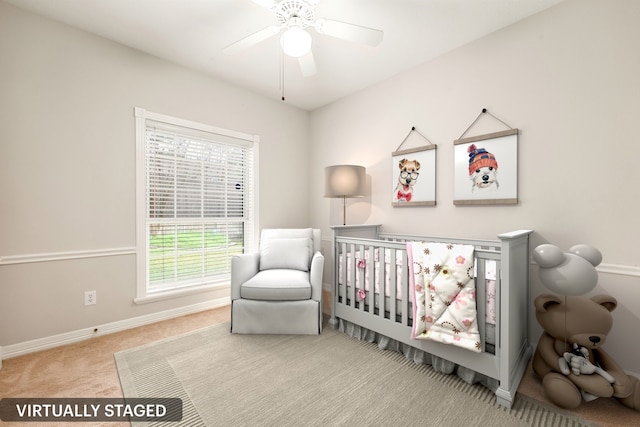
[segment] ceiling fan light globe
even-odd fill
[[[283,51],[289,56],[297,58],[304,56],[310,52],[312,41],[311,35],[303,29],[298,27],[292,27],[283,33],[280,40]]]

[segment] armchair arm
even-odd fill
[[[322,293],[322,282],[324,266],[324,256],[320,252],[316,252],[313,257],[311,262],[310,275],[310,282],[312,290],[311,299],[318,301],[321,301]]]
[[[231,262],[231,299],[232,301],[240,298],[240,286],[259,272],[259,252],[254,252],[256,253],[242,254],[233,256]]]

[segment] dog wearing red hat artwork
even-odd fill
[[[497,176],[498,164],[495,156],[484,148],[477,148],[475,144],[471,144],[468,149],[469,157],[469,176],[472,181],[472,192],[477,189],[490,190],[498,190],[499,184]]]

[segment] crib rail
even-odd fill
[[[477,249],[488,249],[498,251],[501,245],[501,241],[497,240],[483,240],[463,238],[438,237],[430,236],[423,236],[407,234],[378,233],[378,239],[383,240],[403,242],[411,241],[432,242],[473,245]]]

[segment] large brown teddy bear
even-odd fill
[[[602,348],[613,325],[612,311],[617,307],[617,301],[613,297],[606,295],[598,295],[591,298],[574,296],[562,297],[545,293],[535,298],[536,318],[544,330],[539,340],[532,362],[533,372],[541,378],[545,394],[557,406],[568,409],[575,409],[584,401],[589,401],[601,397],[614,397],[629,408],[640,410],[640,381],[635,377],[627,375],[622,369]]]

